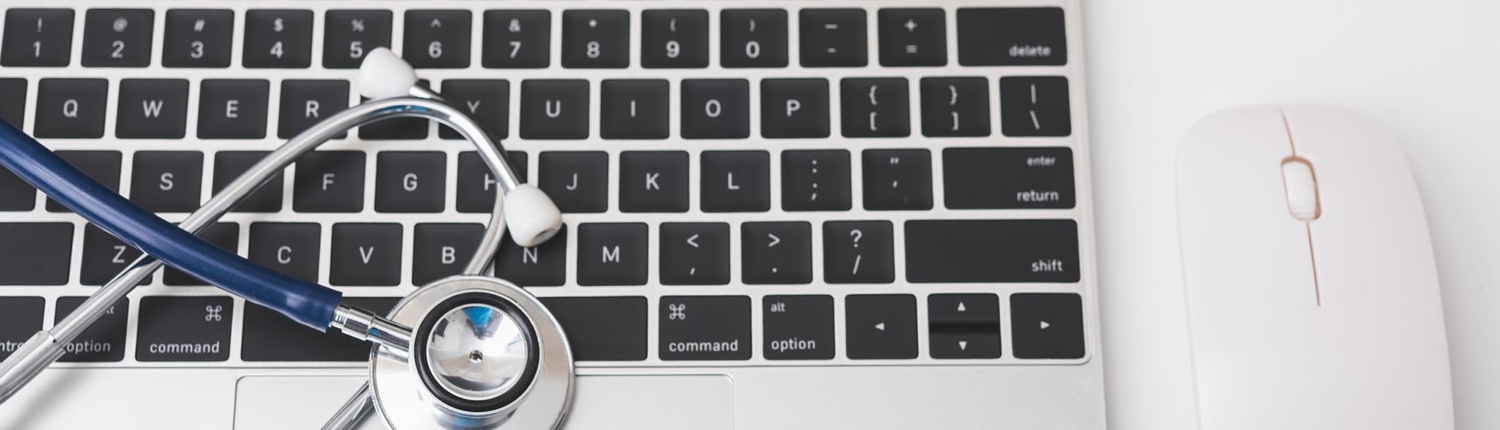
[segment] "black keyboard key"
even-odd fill
[[[248,259],[262,266],[306,282],[318,282],[320,254],[320,225],[315,223],[268,223],[262,222],[250,224]]]
[[[645,10],[641,14],[642,35],[641,58],[642,66],[646,68],[706,68],[709,62],[709,18],[706,10]]]
[[[578,253],[577,258],[578,284],[582,286],[602,286],[645,285],[649,270],[649,229],[646,223],[585,223],[578,226]]]
[[[5,360],[36,333],[41,330],[44,319],[45,299],[38,297],[0,297],[0,360]]]
[[[1077,223],[1070,220],[1002,220],[907,221],[905,225],[907,281],[915,283],[944,282],[1077,282],[1080,278]]]
[[[446,100],[462,109],[483,126],[495,138],[504,139],[509,138],[509,100],[510,88],[509,81],[485,79],[486,80],[450,79],[442,82],[441,93]],[[461,135],[450,127],[439,125],[439,137],[443,139],[462,139]]]
[[[414,227],[412,257],[412,285],[421,286],[440,279],[461,274],[468,264],[477,248],[484,229],[484,225],[476,224],[418,224]]]
[[[1071,122],[1068,81],[1066,77],[1054,76],[1052,77],[1005,77],[1000,80],[1001,129],[1003,134],[1010,137],[1067,136],[1071,134]]]
[[[188,106],[189,82],[182,79],[124,79],[120,81],[116,126],[116,138],[139,138],[180,139],[184,137]]]
[[[619,208],[621,212],[638,213],[648,212],[665,213],[678,213],[687,212],[689,205],[689,155],[682,151],[627,151],[620,154]]]
[[[849,151],[843,150],[796,150],[781,152],[782,196],[782,210],[787,211],[848,211],[851,207],[851,172]]]
[[[767,212],[770,208],[770,172],[769,153],[765,151],[703,151],[700,160],[701,169],[700,200],[701,210],[705,212]]]
[[[827,79],[765,79],[761,81],[761,136],[768,138],[825,138],[829,136],[829,91]]]
[[[228,360],[232,343],[231,330],[233,323],[233,298],[220,296],[216,297],[143,297],[139,305],[135,357],[136,361],[151,362],[220,362]]]
[[[660,282],[664,285],[727,285],[730,279],[730,232],[728,223],[661,223],[660,228]]]
[[[404,49],[403,58],[415,68],[467,68],[470,63],[470,47],[472,20],[471,12],[467,10],[408,10],[405,14]]]
[[[623,10],[568,10],[563,12],[563,25],[561,54],[563,68],[624,68],[629,66],[630,54],[630,12]]]
[[[925,149],[913,149],[909,150],[865,150],[862,156],[864,206],[866,210],[930,210],[932,206],[932,168],[929,151]]]
[[[238,254],[239,235],[240,229],[237,223],[220,223],[210,225],[197,235],[212,244],[232,254]],[[208,286],[207,283],[170,266],[165,266],[163,277],[163,284],[170,286]]]
[[[216,195],[270,153],[265,151],[222,151],[215,154],[215,164],[213,176],[213,193]],[[262,186],[243,199],[232,211],[239,212],[267,213],[281,211],[283,196],[283,184],[284,171],[277,174],[263,182]]]
[[[487,10],[484,15],[483,55],[482,64],[485,68],[547,68],[550,64],[550,32],[551,13],[547,10]]]
[[[563,213],[602,213],[608,209],[608,190],[609,162],[607,153],[599,151],[562,152],[550,151],[541,153],[539,161],[539,187],[550,197]]]
[[[1084,357],[1086,349],[1081,295],[1058,293],[1022,293],[1010,295],[1010,311],[1014,356],[1023,359],[1076,359]]]
[[[444,210],[446,187],[447,155],[440,152],[383,151],[377,157],[374,206],[376,211],[390,213],[438,213]]]
[[[921,82],[921,103],[923,135],[927,137],[981,137],[990,135],[989,87],[985,78],[924,78]]]
[[[371,348],[369,343],[354,339],[336,330],[321,332],[302,325],[276,312],[261,306],[246,302],[244,308],[241,360],[249,362],[365,362],[369,360]],[[370,311],[378,315],[385,315],[400,299],[394,298],[345,297],[341,302]]]
[[[145,209],[156,213],[189,213],[195,211],[200,205],[203,182],[204,155],[200,152],[192,151],[141,151],[134,154],[132,171],[130,200]]]
[[[782,68],[788,66],[788,36],[787,11],[779,9],[726,9],[721,12],[720,23],[721,27],[720,46],[721,66],[727,68],[745,68],[749,67],[772,68]]]
[[[94,323],[90,325],[72,341],[61,346],[65,353],[56,361],[61,362],[118,362],[123,360],[125,353],[130,298],[122,298],[110,307]],[[54,317],[54,324],[64,319],[82,304],[88,297],[58,297]]]
[[[23,78],[0,78],[0,121],[6,121],[19,129],[24,129],[25,123],[27,94],[28,90],[28,81]]]
[[[742,257],[742,281],[746,284],[809,284],[812,280],[812,244],[811,225],[807,222],[746,222],[741,225]]]
[[[907,80],[903,78],[848,78],[841,81],[841,115],[842,135],[846,137],[906,137],[910,135],[909,93]]]
[[[306,10],[248,10],[246,14],[242,64],[248,68],[308,68],[311,63],[312,32],[314,17],[313,12]]]
[[[751,321],[751,306],[749,297],[739,296],[663,296],[660,301],[659,310],[660,342],[658,355],[664,361],[690,360],[748,360],[752,356]]]
[[[57,155],[111,191],[118,193],[120,189],[122,157],[121,153],[116,151],[58,151]],[[48,198],[46,206],[46,210],[50,212],[71,212],[71,210],[55,200]]]
[[[1005,209],[1048,208],[1063,209],[1075,207],[1075,184],[1071,149],[1063,147],[1051,148],[948,148],[943,151],[945,206],[951,209]]]
[[[550,297],[540,299],[549,312],[555,317],[566,333],[571,351],[575,360],[582,361],[640,361],[646,358],[648,337],[647,300],[642,297]]]
[[[547,287],[562,286],[566,281],[566,263],[568,248],[567,227],[565,223],[554,236],[546,242],[536,247],[521,247],[510,240],[502,245],[495,257],[493,265],[496,277],[508,280],[524,287]]]
[[[589,135],[589,81],[580,79],[560,80],[532,80],[523,81],[520,109],[521,123],[520,135],[524,139],[586,139]]]
[[[336,213],[358,213],[364,208],[365,165],[366,155],[361,151],[314,151],[301,156],[295,164],[295,177],[293,185],[293,210],[297,212]]]
[[[150,9],[89,9],[85,17],[81,64],[86,67],[145,67],[151,63],[153,29],[155,12]]]
[[[39,81],[34,128],[33,135],[38,138],[80,138],[95,139],[103,137],[106,106],[108,101],[109,83],[104,79],[44,78]]]
[[[879,48],[880,64],[885,67],[942,66],[947,65],[947,43],[946,20],[943,9],[938,8],[923,8],[919,9],[881,9],[878,14]]]
[[[16,175],[6,169],[0,168],[0,212],[11,211],[32,211],[36,205],[36,189]]]
[[[392,13],[387,10],[330,10],[325,13],[325,20],[323,54],[323,67],[333,69],[353,69],[359,67],[367,53],[379,47],[390,48],[392,36]]]
[[[74,224],[70,223],[0,223],[0,237],[5,238],[6,246],[0,247],[0,285],[64,285],[68,282],[73,243]]]
[[[496,200],[498,188],[497,181],[491,168],[477,152],[469,151],[459,154],[456,200],[456,210],[463,213],[488,213],[492,211]],[[528,155],[520,151],[510,151],[506,154],[522,183],[528,182]]]
[[[289,139],[323,120],[348,108],[350,86],[348,81],[340,80],[290,80],[283,80],[281,86],[280,109],[277,136],[281,139]],[[339,139],[346,137],[347,133],[341,132],[333,137]]]
[[[837,349],[835,340],[833,298],[825,295],[775,295],[763,297],[763,328],[765,341],[763,354],[767,360],[828,360],[834,358]]]
[[[687,139],[741,139],[748,138],[750,133],[749,114],[749,82],[744,79],[686,79],[681,82],[681,136]]]
[[[960,8],[957,13],[959,63],[964,66],[1066,65],[1068,56],[1064,12],[1060,7],[1039,7],[1035,8]]]
[[[333,226],[330,253],[329,284],[337,286],[397,286],[401,283],[402,253],[402,225],[394,223],[340,223]]]
[[[864,284],[886,284],[894,282],[895,265],[894,260],[892,223],[888,221],[848,221],[838,222],[830,221],[823,224],[823,247],[824,279],[826,283],[837,284],[859,283]]]
[[[863,67],[868,64],[867,50],[866,12],[862,9],[803,9],[799,12],[800,40],[800,62],[803,67]]]
[[[999,299],[995,294],[936,294],[928,296],[929,354],[936,359],[970,359],[999,358],[1001,354],[1001,337]]]
[[[404,117],[390,118],[358,127],[358,138],[365,140],[422,140],[428,138],[431,121],[422,118]],[[431,90],[430,81],[421,78],[418,82],[418,86]],[[370,99],[361,96],[360,101],[364,102]]]
[[[98,228],[92,224],[86,224],[84,234],[84,241],[80,259],[80,283],[89,286],[101,286],[108,282],[142,255],[140,251]],[[149,278],[141,283],[146,284],[150,283]]]
[[[213,10],[173,9],[167,11],[165,17],[165,31],[162,61],[163,67],[208,68],[227,68],[231,61],[235,11],[229,10]]]
[[[197,134],[200,139],[263,139],[266,135],[266,129],[270,81],[253,79],[206,79],[201,82]]]
[[[850,295],[845,298],[845,320],[847,354],[850,359],[914,359],[918,356],[916,302],[914,295],[888,295]]]
[[[0,67],[65,67],[70,63],[74,20],[74,11],[70,9],[16,9],[7,10],[4,28],[3,43],[0,47]]]
[[[606,139],[666,139],[669,133],[669,83],[665,80],[629,79],[631,80],[605,80],[601,82],[600,136]]]

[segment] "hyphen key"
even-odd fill
[[[968,282],[1076,282],[1080,279],[1077,224],[1071,220],[934,220],[930,221],[910,221],[905,224],[907,273],[907,281],[915,283]]]

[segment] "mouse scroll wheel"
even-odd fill
[[[1317,219],[1321,215],[1317,182],[1311,165],[1305,159],[1297,158],[1292,158],[1283,162],[1281,166],[1288,208],[1293,217],[1304,222],[1309,222]]]

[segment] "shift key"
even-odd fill
[[[941,220],[915,221],[905,223],[907,279],[911,283],[1014,282],[1078,282],[1080,277],[1077,224],[1071,220]]]

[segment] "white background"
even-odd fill
[[[1174,168],[1177,142],[1190,124],[1210,112],[1238,105],[1275,102],[1311,102],[1350,108],[1384,122],[1404,145],[1422,193],[1437,255],[1453,370],[1457,424],[1460,429],[1500,429],[1500,257],[1500,132],[1500,2],[1475,0],[1097,0],[1084,4],[1100,270],[1110,428],[1168,430],[1197,428],[1176,229]],[[1390,347],[1403,348],[1402,339],[1392,338]]]

